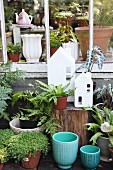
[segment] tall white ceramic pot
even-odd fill
[[[41,34],[25,34],[21,35],[21,36],[23,43],[23,54],[27,61],[28,62],[39,62],[39,58],[41,57],[42,51],[42,47],[41,40],[43,35]]]
[[[75,63],[78,59],[79,51],[79,46],[77,42],[70,42],[66,43],[62,43],[62,47],[65,48],[70,48],[71,49],[71,53],[72,57],[75,59]]]

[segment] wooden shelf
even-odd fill
[[[85,129],[84,124],[88,123],[88,112],[83,110],[84,109],[78,108],[76,108],[72,106],[67,107],[65,110],[54,110],[53,113],[53,117],[55,117],[59,119],[61,123],[60,122],[61,128],[60,127],[58,131],[68,131],[73,132],[77,134],[78,134],[79,138],[79,147],[83,145],[86,145],[88,142],[87,134],[87,130]]]

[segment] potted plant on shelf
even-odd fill
[[[90,107],[83,108],[88,111],[92,111],[93,112],[92,115],[94,119],[94,121],[90,123],[85,124],[85,125],[87,128],[87,130],[92,132],[92,137],[90,139],[90,143],[91,141],[93,145],[97,144],[100,147],[101,151],[101,160],[108,162],[112,161],[111,160],[111,158],[110,153],[108,147],[110,143],[111,138],[113,138],[113,114],[112,110],[109,109],[105,107],[103,108],[103,113],[100,110],[95,104],[94,106]],[[103,118],[103,114],[104,113],[104,116]]]
[[[112,18],[113,16],[111,12],[113,8],[112,2],[108,0],[103,0],[105,1],[95,1],[94,8],[94,45],[96,45],[100,47],[106,55],[106,50],[107,50],[110,38],[113,32],[112,22]],[[87,51],[89,47],[89,27],[77,27],[76,29],[75,27],[75,32],[79,41],[80,47],[81,48],[83,61],[86,61]]]
[[[56,86],[52,84],[49,85],[44,83],[45,82],[42,82],[38,80],[36,80],[37,86],[38,87],[43,90],[43,95],[46,97],[49,102],[53,102],[54,104],[54,109],[61,110],[65,109],[66,108],[67,98],[69,96],[74,95],[74,90],[77,88],[72,89],[68,89],[67,91],[67,89],[70,83],[67,84],[63,86],[62,84],[61,84],[57,86]]]
[[[59,37],[57,36],[57,32],[52,30],[50,32],[50,56],[52,56],[57,50],[61,45],[61,43]]]
[[[15,159],[15,161],[22,161],[22,164],[24,168],[28,168],[32,169],[33,168],[37,168],[38,164],[40,159],[41,153],[46,154],[48,154],[47,153],[49,149],[49,144],[47,136],[42,133],[34,131],[30,132],[23,132],[10,138],[10,140],[8,146],[8,152],[11,158]]]
[[[13,62],[19,62],[19,58],[20,54],[22,51],[22,47],[18,44],[14,45],[13,43],[9,43],[7,46],[8,59]]]

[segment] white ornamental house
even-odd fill
[[[93,104],[93,82],[91,78],[91,73],[89,72],[86,73],[82,72],[75,80],[75,86],[76,88],[75,93],[74,95],[75,99],[74,103],[75,107],[83,107],[92,106]]]
[[[74,83],[75,77],[71,78],[75,70],[75,62],[74,58],[70,55],[71,53],[70,48],[63,49],[61,46],[52,56],[49,60],[48,58],[48,65],[47,63],[48,71],[48,84],[53,84],[57,86],[57,85],[62,84],[63,86],[67,84],[70,80],[70,86],[67,88],[70,89],[74,88]],[[74,97],[68,97],[68,101],[74,101]]]

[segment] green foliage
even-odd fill
[[[8,156],[7,149],[4,147],[1,148],[1,145],[0,148],[0,163],[4,163],[8,161]]]
[[[24,104],[23,108],[19,108],[19,113],[17,113],[15,117],[18,117],[19,119],[26,120],[37,120],[37,126],[39,126],[43,125],[43,129],[46,133],[50,133],[52,135],[55,131],[56,133],[58,126],[59,128],[59,121],[55,122],[56,119],[54,118],[52,118],[52,114],[53,104],[51,101],[50,103],[48,99],[45,95],[45,93],[41,93],[39,94],[36,90],[35,93],[34,93],[30,91],[23,91],[25,92],[20,92],[14,93],[14,95],[12,97],[12,104],[13,106],[19,101],[25,100],[23,101],[27,104]]]
[[[53,48],[59,48],[61,44],[60,40],[57,35],[57,32],[55,31],[50,31],[50,47]]]
[[[59,38],[61,43],[72,42],[77,42],[77,39],[75,33],[73,33],[73,31],[72,27],[67,24],[66,26],[60,26],[57,30],[57,35]]]
[[[22,47],[18,44],[14,45],[13,43],[9,43],[7,46],[7,52],[10,53],[21,53],[22,51]]]
[[[13,85],[13,82],[14,84],[16,80],[24,80],[24,75],[26,74],[22,71],[21,70],[11,71],[11,64],[13,63],[9,62],[5,64],[1,64],[0,69],[1,74],[0,77],[0,118],[5,118],[3,119],[9,120],[9,115],[10,114],[6,113],[6,111],[8,104],[7,105],[8,100],[11,100],[12,89],[11,85]]]
[[[94,94],[98,95],[97,96],[97,99],[101,99],[103,103],[103,107],[107,107],[110,108],[108,109],[113,108],[113,103],[112,99],[113,95],[113,89],[112,84],[106,84],[108,85],[104,85],[101,87],[97,87],[99,88],[95,89]]]
[[[113,134],[113,112],[109,109],[105,107],[104,107],[102,111],[96,106],[95,105],[91,107],[89,107],[83,108],[88,111],[93,111],[93,114],[92,115],[95,121],[95,124],[94,122],[92,123],[88,123],[84,125],[86,126],[88,131],[91,131],[95,134],[91,137],[90,142],[94,143],[92,144],[95,145],[99,136],[104,136],[109,138],[110,139],[112,138]],[[105,122],[109,123],[111,131],[109,132],[103,132],[101,129],[101,125]],[[113,143],[112,144],[113,146]]]
[[[54,102],[54,104],[57,104],[57,98],[59,97],[70,96],[74,94],[75,87],[74,89],[71,89],[67,90],[67,87],[68,89],[70,83],[69,83],[64,86],[61,84],[57,86],[53,85],[54,84],[49,85],[45,84],[45,83],[38,80],[36,80],[37,86],[39,88],[43,90],[43,93],[41,93],[45,96],[46,100],[48,100],[50,102]]]
[[[113,0],[95,0],[94,3],[94,24],[100,26],[113,26],[113,21],[112,23],[113,17]]]
[[[41,153],[47,154],[47,153],[49,149],[49,145],[48,138],[43,134],[39,132],[33,131],[31,132],[24,132],[17,135],[11,137],[8,145],[8,152],[11,158],[13,158],[18,161],[19,161],[25,158],[28,153],[32,153],[30,154],[33,155],[38,151],[43,152]]]
[[[12,135],[13,137],[14,133],[11,129],[3,129],[5,130],[0,129],[0,163],[3,163],[8,161],[9,157],[9,155],[7,151],[7,147],[9,143],[9,141]]]
[[[0,129],[0,146],[8,147],[7,146],[11,137],[12,135],[13,137],[14,133],[11,129]]]

